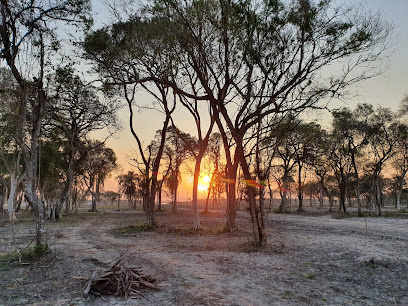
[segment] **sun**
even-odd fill
[[[210,177],[207,175],[206,174],[203,178],[203,181],[208,183],[209,181],[210,183]]]

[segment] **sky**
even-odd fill
[[[379,12],[387,22],[391,22],[395,26],[394,33],[395,37],[393,51],[389,58],[389,68],[383,75],[360,83],[358,87],[352,89],[357,96],[349,101],[338,102],[338,108],[343,106],[352,108],[358,103],[370,103],[375,106],[379,105],[392,108],[396,110],[400,102],[408,92],[408,6],[408,0],[353,0],[355,1],[344,0],[345,3],[353,3],[366,5],[370,9],[375,12]],[[118,157],[118,162],[121,166],[123,171],[131,170],[132,169],[128,161],[129,157],[135,156],[136,148],[136,142],[130,133],[128,121],[128,110],[125,108],[119,112],[119,117],[122,121],[123,129],[113,138],[109,139],[107,145],[114,149]],[[153,111],[137,113],[134,127],[146,144],[152,139],[156,130],[159,129],[162,123],[162,117]],[[106,16],[108,11],[103,1],[93,0],[96,23],[95,29],[110,21]],[[190,117],[179,108],[176,115],[176,122],[182,130],[188,131],[194,135],[194,130],[188,130],[194,124]],[[142,103],[147,103],[153,99],[145,94],[141,94],[138,98]],[[117,188],[112,178],[106,185],[105,189],[115,190]],[[188,191],[182,191],[181,197],[184,198],[188,195]],[[184,185],[188,184],[190,180],[186,175]],[[327,114],[323,116],[331,116]],[[315,118],[318,120],[322,118]]]

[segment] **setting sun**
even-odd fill
[[[209,181],[210,183],[210,177],[207,175],[206,174],[203,178],[203,181],[208,183]]]

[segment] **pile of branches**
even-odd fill
[[[155,285],[156,279],[153,277],[144,273],[142,269],[128,266],[119,260],[107,270],[99,274],[96,270],[89,280],[84,293],[86,294],[103,295],[111,295],[125,297],[135,298],[141,296],[145,297],[143,293],[143,289],[150,289],[159,290],[159,288]]]

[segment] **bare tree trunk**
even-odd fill
[[[158,206],[157,210],[160,211],[162,210],[162,185],[160,185],[158,189]]]
[[[151,184],[150,197],[148,205],[147,214],[147,225],[150,229],[156,226],[155,215],[155,199],[157,184],[157,176],[154,174],[152,175]],[[153,169],[153,174],[158,172]]]
[[[288,212],[287,207],[287,201],[288,203],[287,197],[288,183],[288,179],[289,179],[286,173],[285,173],[282,179],[282,190],[281,195],[282,193],[281,199],[281,203],[279,207],[279,212],[283,213],[284,212]]]
[[[14,204],[14,200],[18,184],[16,175],[15,171],[12,171],[10,174],[10,189],[8,201],[8,207],[9,219],[10,221],[14,221],[17,220],[15,213]]]
[[[201,227],[200,224],[199,212],[198,205],[198,181],[200,172],[201,162],[203,155],[204,154],[198,154],[200,155],[196,156],[194,173],[193,184],[193,190],[192,205],[193,211],[194,225],[194,229],[197,230]]]
[[[227,220],[225,230],[228,231],[232,231],[237,228],[235,222],[237,213],[236,190],[236,183],[237,169],[238,167],[237,163],[232,164],[230,163],[226,170],[227,178],[226,184],[227,200],[227,210],[226,212],[227,216]]]
[[[378,215],[381,216],[382,216],[381,203],[381,191],[379,182],[379,178],[377,174],[375,179],[376,195],[376,202],[378,210]]]
[[[401,197],[403,189],[405,178],[406,172],[408,171],[404,171],[401,175],[399,181],[399,186],[397,196],[397,200],[396,207],[398,211],[401,211]]]
[[[303,192],[302,179],[301,175],[302,171],[302,167],[299,162],[298,165],[298,196],[299,204],[297,212],[304,212],[303,205]]]
[[[265,222],[265,214],[264,210],[263,201],[259,204],[261,205],[257,209],[255,191],[255,187],[251,186],[247,183],[247,191],[252,224],[253,233],[254,237],[254,241],[256,245],[261,247],[267,245],[267,238]],[[253,181],[251,174],[242,149],[242,144],[238,143],[237,145],[239,149],[238,151],[239,155],[240,163],[242,168],[243,174],[245,179],[249,182]]]
[[[173,200],[172,205],[172,212],[176,213],[177,211],[177,188],[175,188],[173,192],[173,197],[172,195]]]

